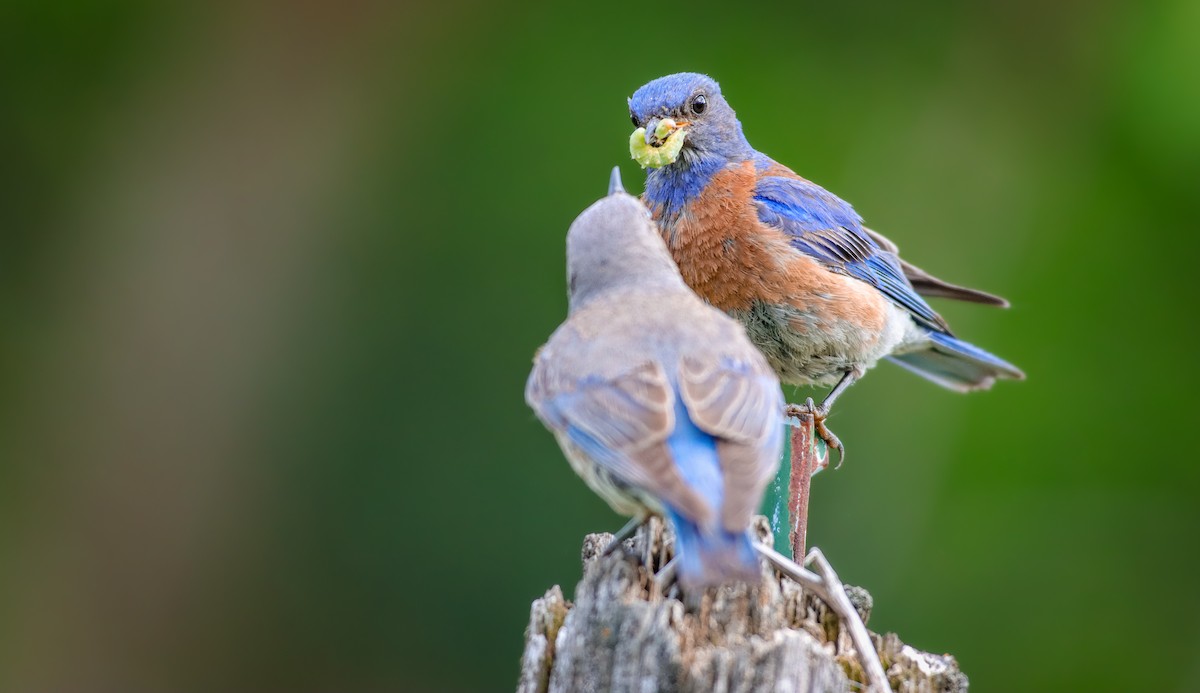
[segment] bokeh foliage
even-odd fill
[[[757,146],[849,200],[916,263],[944,277],[1007,295],[1012,311],[939,304],[959,334],[1025,367],[1030,380],[959,398],[884,364],[843,398],[831,423],[850,450],[846,466],[814,480],[809,543],[821,546],[844,578],[874,593],[873,624],[927,650],[954,652],[979,691],[1200,689],[1196,419],[1196,202],[1200,166],[1200,4],[1190,0],[1147,2],[840,3],[636,5],[254,2],[181,7],[137,1],[40,3],[18,0],[0,8],[0,544],[0,690],[503,690],[514,684],[528,602],[553,583],[575,584],[581,535],[622,524],[575,477],[521,400],[532,353],[565,314],[563,236],[572,217],[602,193],[613,163],[636,190],[642,178],[627,156],[626,96],[649,78],[687,68],[716,76]]]

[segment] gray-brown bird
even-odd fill
[[[538,353],[526,387],[526,400],[559,443],[576,473],[617,512],[641,520],[653,513],[664,516],[675,530],[679,580],[687,587],[757,579],[758,562],[748,534],[749,524],[776,469],[782,446],[784,404],[778,378],[737,322],[705,303],[687,287],[643,204],[621,190],[618,170],[614,169],[609,195],[585,210],[571,226],[567,236],[569,314]]]

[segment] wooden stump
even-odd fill
[[[838,618],[823,602],[765,564],[758,585],[729,585],[695,594],[680,594],[677,584],[662,594],[650,571],[658,571],[672,555],[670,534],[656,518],[625,545],[626,551],[600,557],[611,538],[611,534],[589,534],[583,543],[583,578],[577,586],[572,604],[556,585],[532,605],[517,693],[704,691],[814,693],[862,690],[865,677],[848,633],[840,627]],[[967,691],[967,680],[952,656],[925,654],[903,644],[895,635],[871,635],[893,690],[908,693],[955,693]],[[864,622],[869,617],[871,598],[862,588],[845,588]],[[754,527],[761,540],[769,543],[770,531],[764,517]]]

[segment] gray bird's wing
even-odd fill
[[[671,456],[666,440],[675,428],[674,395],[662,366],[653,360],[643,363],[615,377],[596,376],[576,378],[539,358],[527,385],[526,399],[540,419],[549,427],[563,433],[591,459],[622,481],[651,493],[701,525],[710,523],[714,510],[683,480]]]
[[[781,445],[783,397],[776,378],[761,357],[740,362],[729,359],[704,359],[685,356],[680,367],[679,392],[693,422],[702,430],[717,438],[717,450],[724,480],[724,495],[721,522],[728,531],[735,532],[744,530],[759,507],[765,487],[777,470]]]

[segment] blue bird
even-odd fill
[[[686,283],[706,301],[740,321],[785,384],[834,386],[818,408],[809,402],[820,436],[844,455],[843,447],[823,423],[835,399],[879,360],[884,357],[944,387],[962,392],[989,388],[997,378],[1022,379],[1025,375],[1015,366],[956,337],[922,296],[936,296],[1006,307],[1005,299],[945,282],[901,259],[894,243],[866,227],[851,205],[752,148],[717,83],[702,74],[682,73],[659,78],[639,88],[629,100],[630,117],[636,128],[630,139],[631,156],[649,170],[643,197]]]
[[[526,387],[526,401],[557,440],[576,473],[617,512],[641,521],[653,513],[665,517],[674,531],[679,581],[690,587],[759,579],[759,567],[748,527],[777,468],[782,445],[783,399],[778,379],[737,322],[701,301],[685,284],[644,207],[637,199],[622,192],[615,169],[611,193],[583,212],[571,226],[567,238],[569,316],[537,353]]]

